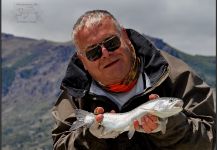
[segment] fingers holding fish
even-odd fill
[[[103,114],[99,114],[95,116],[95,119],[98,123],[102,122],[103,118],[104,118]]]
[[[97,123],[101,123],[104,117],[103,116],[104,111],[103,107],[96,107],[94,111],[95,116],[96,114],[95,119]]]
[[[116,113],[116,111],[115,110],[111,110],[110,113]]]
[[[104,112],[104,108],[102,107],[96,107],[94,111],[95,116],[96,115],[105,113]]]
[[[96,115],[105,113],[104,112],[104,108],[102,107],[96,107],[94,111],[95,116]],[[110,112],[112,113],[116,113],[115,110],[111,110]]]
[[[103,115],[104,111],[104,108],[102,107],[96,107],[94,111],[94,113],[96,116],[95,115],[95,120],[99,123],[101,123],[104,117]],[[110,113],[116,113],[115,110],[111,110]]]
[[[138,120],[134,120],[133,123],[135,130],[139,130],[140,127],[139,122]]]
[[[152,94],[150,95],[149,96],[149,100],[154,100],[160,97],[159,96],[158,94]]]
[[[158,118],[159,117],[149,114],[147,115],[143,116],[148,118],[153,122],[157,122]]]
[[[158,122],[157,124],[158,119],[157,117],[149,114],[144,116],[140,119],[140,123],[138,120],[134,120],[133,123],[135,130],[139,132],[151,133],[153,131],[158,128]]]
[[[156,116],[150,115],[146,115],[142,117],[141,120],[142,127],[146,133],[150,133],[158,127],[157,118]]]

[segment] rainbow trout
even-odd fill
[[[128,112],[122,113],[105,113],[103,114],[104,118],[100,124],[101,128],[103,128],[102,133],[102,135],[107,135],[117,131],[118,135],[126,131],[130,131],[128,133],[128,138],[130,139],[132,138],[135,131],[133,124],[133,122],[135,119],[139,121],[141,123],[140,121],[143,116],[147,114],[151,114],[157,116],[158,118],[158,122],[160,130],[163,134],[165,133],[166,129],[166,125],[165,121],[166,121],[168,117],[172,116],[182,111],[183,107],[183,102],[181,99],[170,97],[163,97],[153,100],[151,100],[147,102]],[[96,123],[95,116],[94,114],[80,109],[76,109],[75,111],[75,115],[77,119],[71,126],[70,130],[75,130],[81,127],[90,128],[93,123]]]

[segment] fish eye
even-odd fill
[[[170,99],[169,102],[173,102],[173,99]]]

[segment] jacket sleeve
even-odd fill
[[[77,149],[75,145],[76,141],[79,144],[76,146],[86,150],[85,145],[78,145],[83,142],[79,142],[77,141],[82,140],[80,135],[82,135],[82,131],[83,130],[79,129],[75,131],[69,131],[70,127],[70,125],[75,120],[74,109],[75,111],[76,107],[71,98],[67,93],[66,91],[62,91],[62,92],[57,101],[55,105],[52,110],[52,115],[55,121],[55,126],[53,130],[52,131],[53,145],[53,149],[56,150],[66,150],[70,149],[75,150]]]
[[[214,104],[213,93],[212,89],[195,74],[185,63],[180,60],[174,60],[174,58],[168,58],[169,60],[173,60],[171,67],[170,79],[173,87],[171,88],[172,96],[181,98],[184,102],[184,111],[175,116],[170,117],[168,118],[167,129],[166,134],[156,133],[149,136],[155,144],[162,148],[168,149],[185,150],[199,150],[197,149],[205,150],[209,150],[214,149],[215,145],[216,137],[216,128],[215,130],[216,124],[215,119],[216,115],[214,109]],[[174,67],[178,65],[180,67]],[[172,57],[171,55],[167,57]]]

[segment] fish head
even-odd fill
[[[182,100],[178,98],[168,97],[163,97],[165,98],[160,98],[156,103],[153,108],[153,114],[159,117],[164,118],[174,115],[180,112],[183,108],[182,109],[183,105],[183,101]]]

